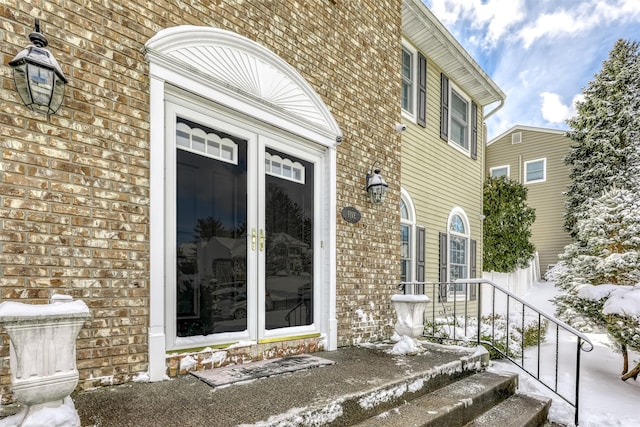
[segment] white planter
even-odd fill
[[[18,425],[24,426],[31,425],[29,418],[38,419],[37,410],[60,407],[78,384],[79,374],[76,365],[76,340],[82,326],[90,316],[89,309],[83,301],[73,301],[67,296],[53,296],[50,304],[37,305],[14,302],[4,302],[0,304],[0,322],[10,337],[10,361],[12,390],[17,400],[28,407],[25,413],[25,418]],[[79,427],[79,419],[76,412],[77,423]]]
[[[392,296],[391,301],[393,302],[397,316],[397,321],[395,325],[395,331],[401,336],[408,336],[412,338],[416,338],[422,335],[424,328],[424,312],[430,299],[425,295],[407,295],[397,294]]]

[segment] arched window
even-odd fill
[[[425,229],[416,225],[416,217],[414,205],[410,196],[406,190],[401,189],[400,213],[401,213],[400,235],[401,241],[401,282],[425,282]],[[416,290],[410,287],[405,290],[409,293],[413,293]]]
[[[448,281],[453,282],[459,279],[465,279],[469,278],[470,251],[470,232],[467,217],[463,210],[459,208],[454,208],[449,216],[448,227],[448,243],[449,251],[448,268],[449,276]],[[451,284],[449,287],[449,293],[457,299],[461,299],[465,298],[466,292],[466,284]]]
[[[400,228],[401,248],[401,282],[409,282],[414,280],[415,263],[415,259],[413,247],[415,221],[415,217],[408,193],[406,193],[403,189],[400,202],[401,224]]]

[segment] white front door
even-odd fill
[[[175,185],[175,198],[167,200],[167,210],[172,213],[167,235],[176,239],[168,244],[167,269],[167,307],[175,336],[174,347],[186,347],[198,343],[227,343],[240,340],[269,340],[319,331],[315,317],[317,298],[316,272],[320,271],[316,235],[320,222],[316,186],[322,150],[298,138],[225,115],[191,109],[187,106],[172,105],[167,110],[168,135],[167,158],[176,160],[167,166],[167,176]]]

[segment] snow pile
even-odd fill
[[[190,355],[188,355],[180,360],[180,371],[189,371],[193,369],[197,366],[197,362],[196,358],[195,358]]]
[[[623,288],[627,288],[629,287],[618,286],[618,289],[611,293],[609,298],[605,303],[602,310],[604,314],[614,314],[640,317],[640,284],[632,288],[628,289],[620,289]]]
[[[0,427],[41,427],[45,426],[50,427],[61,427],[80,426],[81,423],[73,401],[68,395],[60,406],[52,408],[43,408],[30,412],[27,406],[22,411],[17,414],[0,420]]]
[[[389,352],[390,354],[397,355],[414,354],[424,352],[423,348],[418,341],[411,337],[405,335],[400,337],[400,339]]]
[[[578,293],[578,297],[590,300],[600,300],[604,298],[608,298],[611,294],[621,289],[628,290],[632,288],[631,286],[627,286],[608,284],[596,285],[598,286],[590,285],[584,285],[579,289]]]
[[[88,316],[90,314],[88,306],[82,300],[74,300],[76,301],[60,302],[57,301],[51,304],[27,304],[18,302],[8,301],[0,303],[0,317],[5,318],[32,317],[48,317],[53,316],[76,317]]]
[[[132,378],[132,382],[144,382],[142,383],[150,382],[150,377],[148,371],[144,372],[142,372],[137,374]]]

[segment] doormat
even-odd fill
[[[234,365],[206,370],[200,371],[192,371],[190,373],[211,386],[216,387],[235,383],[250,380],[322,366],[332,365],[336,362],[315,356],[305,354],[281,358],[265,360],[241,365]]]

